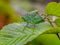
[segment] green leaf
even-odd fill
[[[46,6],[46,13],[49,14],[53,13],[54,9],[55,11],[55,6],[58,4],[55,2],[51,2],[47,4],[49,5]]]
[[[37,37],[44,32],[50,29],[51,27],[52,29],[51,25],[43,23],[41,23],[36,25],[35,28],[33,28],[30,26],[31,27],[26,26],[26,23],[19,24],[17,23],[13,23],[15,24],[10,24],[4,27],[3,28],[0,32],[0,45],[23,45],[30,41],[31,41]]]
[[[60,27],[54,28],[54,27],[50,29],[47,31],[43,33],[45,34],[55,34],[60,33]]]
[[[38,15],[37,10],[36,10],[34,11],[33,11],[23,16],[23,18],[25,21],[26,22],[33,24],[37,24],[45,21],[43,19],[42,17]]]
[[[52,2],[48,3],[48,5],[46,7],[46,13],[49,15],[60,16],[60,3]]]
[[[57,35],[55,34],[43,34],[39,36],[30,43],[32,45],[60,45],[60,41]]]
[[[55,20],[55,22],[59,28],[60,26],[60,18],[59,18]]]

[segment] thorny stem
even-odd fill
[[[47,20],[51,25],[51,26],[56,28],[57,26],[54,21],[51,21],[48,17],[48,15],[45,16],[45,17]]]
[[[50,20],[48,17],[48,14],[47,16],[46,14],[45,19],[47,19],[47,20],[51,25],[52,27],[57,28],[58,27],[55,23],[55,22]],[[60,33],[58,33],[56,34],[60,41]]]

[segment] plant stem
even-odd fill
[[[54,21],[51,21],[48,17],[48,15],[46,15],[46,17],[48,21],[51,25],[51,26],[56,28],[57,26]]]

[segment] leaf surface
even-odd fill
[[[30,41],[31,41],[37,37],[44,32],[50,29],[51,27],[52,29],[51,25],[43,23],[38,24],[34,27],[36,28],[32,28],[30,25],[30,27],[26,26],[26,23],[19,24],[17,23],[13,23],[15,24],[10,24],[4,27],[0,32],[0,45],[23,45]]]

